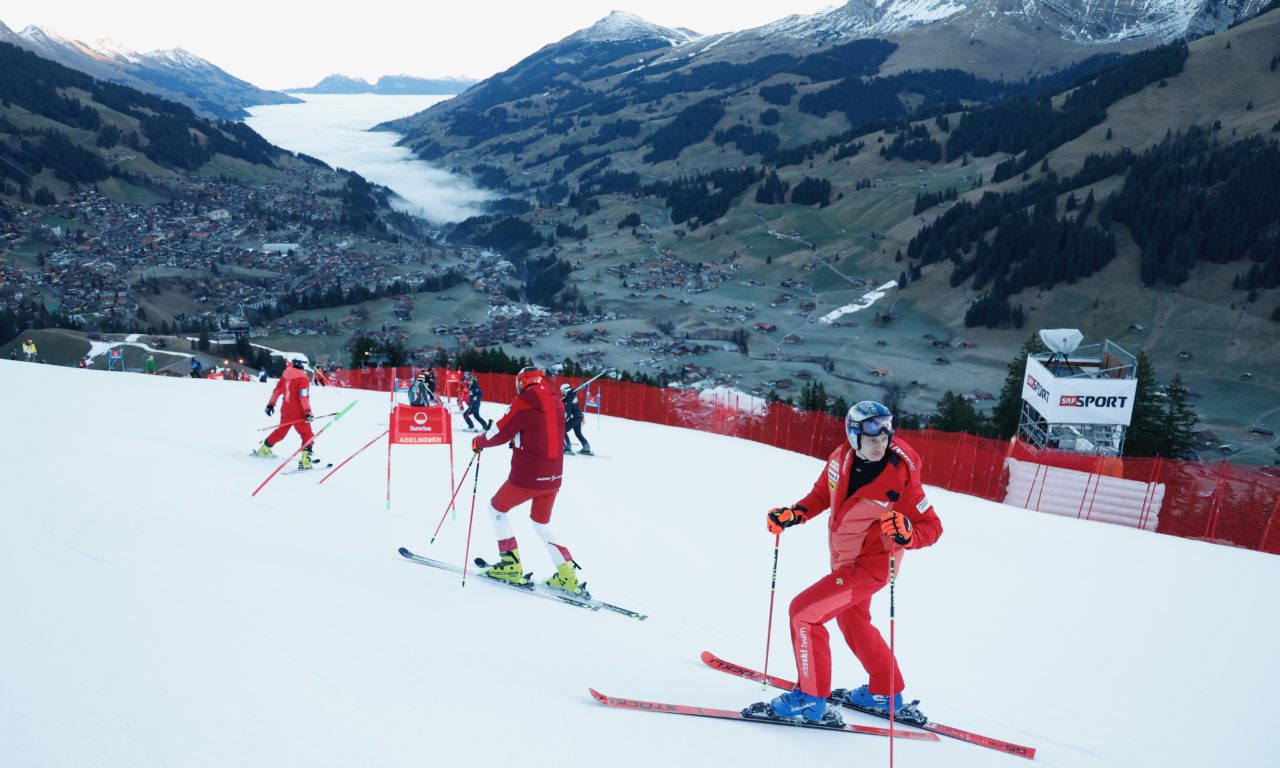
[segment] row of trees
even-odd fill
[[[1093,75],[1091,81],[1071,90],[1059,110],[1053,106],[1049,93],[1045,92],[1032,99],[1021,97],[1005,103],[965,113],[947,139],[946,157],[949,162],[967,154],[984,157],[999,151],[1022,156],[1020,161],[997,174],[993,181],[999,181],[1030,168],[1052,149],[1080,135],[1103,120],[1110,105],[1160,80],[1180,73],[1189,54],[1186,43],[1180,41],[1135,54]]]

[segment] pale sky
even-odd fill
[[[341,3],[279,3],[268,0],[223,0],[188,5],[169,0],[11,0],[0,7],[0,21],[17,32],[32,23],[69,38],[87,41],[105,37],[139,52],[181,46],[236,76],[268,89],[310,86],[333,72],[373,80],[385,74],[408,74],[426,77],[457,75],[482,79],[510,66],[539,48],[589,25],[617,9],[668,27],[686,27],[702,34],[747,29],[797,13],[811,14],[840,0],[777,0],[767,3],[697,3],[686,0],[597,0],[551,0],[547,2],[518,2],[514,0],[466,0],[442,3],[369,0]]]

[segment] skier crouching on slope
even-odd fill
[[[555,498],[562,482],[564,406],[544,381],[544,372],[534,368],[524,368],[515,377],[517,396],[506,414],[498,420],[496,433],[490,438],[480,434],[472,440],[472,448],[477,454],[485,448],[511,442],[513,449],[509,476],[490,501],[491,514],[500,552],[500,562],[486,569],[483,575],[520,585],[527,584],[522,568],[517,544],[506,513],[519,504],[530,501],[533,527],[548,548],[556,573],[544,582],[549,587],[580,596],[587,596],[574,571],[577,566],[567,548],[557,543],[549,525]]]
[[[299,358],[291,360],[291,365],[286,367],[273,391],[265,412],[269,416],[274,415],[277,400],[283,398],[280,414],[280,425],[262,443],[254,455],[265,457],[273,457],[272,447],[285,437],[291,429],[296,429],[305,447],[302,452],[298,465],[298,469],[311,469],[316,459],[313,453],[312,411],[309,398],[310,381],[305,370],[305,361]]]
[[[772,509],[767,515],[768,529],[775,534],[830,510],[829,533],[832,572],[793,598],[789,612],[792,641],[797,667],[799,688],[773,699],[768,705],[774,716],[815,722],[839,720],[837,712],[826,713],[828,697],[831,693],[831,655],[826,623],[835,619],[847,643],[869,675],[869,683],[849,692],[848,703],[888,715],[891,697],[895,714],[902,708],[903,679],[890,649],[870,620],[871,597],[888,582],[891,555],[900,569],[905,549],[919,549],[935,543],[942,533],[941,523],[921,488],[921,459],[908,444],[895,438],[891,412],[879,402],[863,401],[851,407],[846,418],[847,445],[843,444],[833,452],[809,494],[792,506]]]

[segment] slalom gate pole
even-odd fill
[[[285,426],[290,426],[305,421],[305,418],[304,418],[256,429],[256,431],[270,431]],[[338,415],[338,412],[337,412],[318,415],[313,415],[313,421],[320,419],[332,417]]]
[[[328,424],[313,436],[311,440],[305,442],[292,454],[283,462],[251,493],[251,497],[255,497],[262,489],[269,482],[295,457],[305,449],[314,443],[316,439],[328,429],[338,422],[349,410],[355,406],[358,400],[354,400],[334,416],[334,420]]]
[[[763,667],[762,684],[763,689],[767,690],[769,683],[768,669],[771,641],[771,632],[776,590],[776,581],[780,543],[780,531],[775,537],[775,543],[771,584],[766,645],[766,653]]]
[[[383,437],[388,435],[389,430],[384,430],[383,432],[347,458],[339,464],[322,478],[317,484],[321,484],[367,448],[371,446],[377,441]]]
[[[387,451],[387,472],[386,495],[386,509],[390,511],[391,505],[391,477],[392,469],[391,465],[392,455],[392,446],[393,440],[389,437]]]
[[[441,528],[448,515],[450,509],[454,508],[454,501],[467,476],[476,460],[477,454],[473,454],[472,458],[466,467],[462,476],[458,481],[437,527],[429,543],[433,544],[436,539]]]
[[[479,453],[475,453],[475,474],[473,480],[473,490],[465,551],[464,552],[464,561],[462,571],[462,587],[465,587],[465,582],[467,567],[469,560],[469,549],[473,524],[477,490],[478,490],[478,481],[480,473],[480,462]]]
[[[895,645],[895,604],[894,595],[896,579],[896,559],[891,555],[890,560],[889,575],[890,597],[890,648],[891,653],[890,666],[890,687],[889,696],[890,726],[889,730],[890,748],[890,768],[893,768],[894,756],[895,722],[896,711],[894,705],[896,681],[895,668],[896,664]]]

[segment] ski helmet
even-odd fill
[[[571,391],[572,387],[569,384],[565,383],[560,386],[560,391],[562,395],[566,395]]]
[[[542,382],[544,374],[540,369],[533,367],[524,367],[515,375],[515,384],[517,393],[521,392],[529,386]]]
[[[845,424],[846,433],[851,445],[856,451],[860,449],[859,440],[862,435],[874,437],[886,432],[892,438],[894,431],[893,418],[891,413],[887,407],[877,401],[861,401],[852,406],[847,413]]]
[[[426,381],[427,377],[425,373],[419,373],[417,377],[418,382],[419,381]]]
[[[289,362],[295,367],[301,369],[305,368],[307,362],[302,358],[298,357],[293,359]]]

